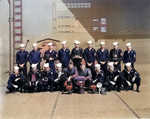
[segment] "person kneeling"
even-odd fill
[[[17,66],[14,67],[14,72],[11,74],[7,83],[9,85],[7,87],[8,91],[6,91],[6,94],[11,93],[15,91],[20,90],[21,93],[23,88],[24,90],[24,84],[26,80],[26,77],[22,74],[19,72],[19,67]]]
[[[110,90],[113,89],[115,90],[116,88],[117,85],[117,91],[120,92],[120,89],[123,78],[122,74],[118,69],[114,69],[114,67],[113,62],[109,62],[108,65],[108,67],[106,77],[106,81],[109,82],[110,86]]]
[[[50,85],[50,92],[53,92],[53,87],[54,79],[54,75],[53,70],[49,68],[49,63],[45,63],[47,64],[44,64],[44,68],[45,68],[43,72],[42,73],[42,83],[45,90],[49,89],[48,88],[48,85]]]
[[[127,91],[128,89],[131,85],[131,89],[132,91],[134,87],[134,83],[136,83],[137,86],[136,91],[139,92],[140,92],[139,89],[141,79],[139,74],[135,69],[131,67],[131,63],[127,63],[125,64],[126,68],[126,69],[123,70],[124,82],[124,86],[126,89]]]
[[[41,71],[38,69],[37,68],[37,64],[33,64],[31,65],[32,69],[31,72],[30,70],[27,77],[28,83],[25,84],[25,85],[29,92],[33,92],[36,91],[40,92],[41,91],[42,83],[41,79],[42,79]]]

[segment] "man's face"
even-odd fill
[[[48,71],[49,71],[50,68],[49,67],[45,67],[45,70]]]
[[[35,50],[39,49],[38,48],[37,46],[32,48]]]
[[[98,72],[100,71],[100,67],[95,67],[95,71]]]
[[[114,71],[114,66],[109,66],[110,71]]]
[[[88,44],[88,48],[92,48],[92,44]]]
[[[114,49],[118,50],[116,49],[118,49],[118,45],[114,45]]]
[[[127,46],[127,50],[130,51],[132,47],[131,46]]]
[[[20,50],[23,52],[25,49],[25,47],[21,47]]]
[[[37,67],[32,67],[32,70],[35,71],[36,71]]]
[[[81,65],[80,66],[81,70],[84,70],[85,69],[85,65],[83,64]]]
[[[20,72],[19,71],[18,69],[14,69],[14,73],[16,74]]]
[[[78,48],[79,46],[79,44],[75,44],[75,48]]]
[[[67,44],[62,44],[62,47],[65,49],[67,46]]]
[[[105,47],[105,45],[100,45],[103,50]]]
[[[73,67],[73,65],[71,64],[69,64],[69,69],[72,69]]]
[[[52,50],[53,49],[53,45],[49,45],[49,50]]]
[[[130,71],[131,70],[131,66],[126,66],[127,71]]]
[[[63,69],[60,67],[57,68],[58,72],[59,72]]]

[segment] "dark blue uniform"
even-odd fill
[[[43,84],[46,88],[49,84],[50,86],[50,91],[53,92],[53,88],[54,78],[54,74],[52,69],[48,70],[50,71],[43,71],[42,74],[43,79],[44,78],[48,78],[48,82],[44,82],[43,80]]]
[[[124,71],[123,69],[123,73],[122,71],[124,78],[124,85],[126,89],[128,86],[126,82],[127,79],[131,84],[131,88],[133,91],[133,85],[135,82],[137,86],[137,90],[138,92],[138,87],[139,89],[141,79],[139,74],[136,70],[132,68],[130,72],[129,72],[125,69]],[[132,78],[135,77],[135,81],[133,82],[132,83]]]
[[[123,63],[127,63],[130,62],[131,63],[131,67],[134,68],[134,64],[136,61],[136,52],[133,50],[132,50],[128,53],[127,49],[124,53],[123,58]]]
[[[103,85],[104,81],[104,71],[101,70],[99,73],[94,72],[94,76],[93,79],[96,85],[98,82],[101,82]]]
[[[40,63],[42,59],[41,56],[41,52],[40,51],[36,51],[32,50],[29,55],[30,69],[31,70],[32,69],[31,66],[33,64],[37,64],[38,63],[37,67],[40,71]]]
[[[95,68],[94,65],[94,63],[96,59],[96,51],[93,47],[90,51],[87,47],[84,51],[84,59],[86,63],[86,67],[90,69],[91,69],[92,76],[93,76]],[[88,66],[87,63],[92,63],[91,67]]]
[[[81,57],[83,57],[83,50],[80,46],[78,49],[73,48],[71,54],[71,59],[73,60],[74,66],[76,66],[79,72],[80,68],[80,64],[82,60],[82,58],[74,58],[74,56],[79,55]]]
[[[103,49],[105,50],[103,51],[100,49],[98,49],[97,52],[97,60],[99,64],[101,64],[101,69],[104,71],[105,75],[107,71],[107,63],[109,59],[109,53],[107,49]],[[106,62],[104,65],[100,63],[101,62]]]
[[[36,70],[34,73],[32,70],[28,72],[27,80],[29,81],[25,84],[26,89],[28,89],[28,91],[34,92],[35,90],[40,91],[41,91],[42,85],[42,80],[41,82],[42,78],[42,74],[40,70]],[[29,82],[31,82],[31,86],[30,87]],[[36,86],[36,82],[38,82],[37,84]],[[34,74],[35,77],[33,77]]]
[[[114,82],[117,84],[114,86],[113,86],[114,90],[117,85],[117,92],[118,91],[120,91],[120,89],[123,79],[123,73],[118,70],[119,69],[114,69],[114,71],[112,72],[108,70],[107,69],[106,76],[106,81],[110,84],[108,85],[112,86],[112,84],[109,82],[112,81]],[[114,79],[117,75],[118,77],[117,79],[116,82],[114,80]]]
[[[27,77],[27,65],[26,65],[28,61],[28,52],[26,51],[20,52],[22,51],[18,51],[16,54],[16,64],[17,62],[18,66],[20,69],[19,70],[21,73],[23,70],[23,75]],[[20,66],[18,65],[23,64],[24,64],[24,67],[22,68],[21,69]]]
[[[58,59],[57,56],[57,52],[54,50],[51,51],[51,52],[48,50],[47,50],[44,55],[44,60],[46,60],[46,63],[49,63],[49,67],[54,71],[55,71],[54,59],[55,60],[57,60]],[[48,59],[53,58],[54,60],[51,60],[51,61]]]
[[[13,85],[17,85],[19,90],[20,87],[20,89],[21,93],[23,88],[24,90],[24,85],[26,81],[26,78],[23,74],[19,73],[18,73],[17,77],[14,73],[12,74],[11,74],[7,83],[8,84],[7,89],[11,92],[15,90],[13,89],[15,89]],[[16,82],[15,83],[15,79],[16,79],[19,78],[21,79]]]
[[[110,52],[109,58],[110,62],[118,62],[118,64],[116,65],[114,65],[114,67],[121,71],[121,65],[120,64],[123,58],[123,54],[121,49],[116,49],[118,50],[112,49]]]
[[[58,53],[58,58],[59,60],[62,64],[62,68],[67,68],[69,64],[70,58],[70,50],[66,48],[64,51],[63,48],[59,50]]]

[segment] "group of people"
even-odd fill
[[[100,82],[102,85],[102,87],[105,87],[107,91],[117,90],[119,93],[122,87],[125,90],[134,90],[134,84],[136,84],[136,91],[139,92],[140,81],[141,79],[139,73],[135,70],[134,65],[136,58],[136,52],[132,48],[131,43],[127,43],[126,46],[127,50],[123,53],[121,49],[118,48],[118,42],[113,42],[113,49],[109,52],[105,47],[105,42],[100,42],[100,47],[97,51],[92,47],[93,43],[92,41],[87,41],[87,47],[84,51],[80,46],[80,41],[74,41],[75,47],[70,51],[67,47],[67,42],[63,40],[62,44],[62,48],[58,52],[53,49],[54,45],[52,42],[48,44],[49,49],[45,53],[43,57],[42,56],[40,51],[39,51],[36,43],[33,43],[33,50],[29,54],[25,49],[25,44],[20,44],[20,50],[16,54],[16,60],[17,66],[14,66],[14,72],[10,76],[8,81],[7,90],[8,88],[7,94],[15,91],[26,92],[34,92],[49,91],[51,92],[60,90],[63,94],[65,90],[65,82],[72,83],[73,87],[72,91],[76,90],[77,79],[81,76],[85,77],[85,88],[89,93],[91,90],[91,85],[95,85]],[[42,57],[47,62],[43,65],[43,69],[40,69],[40,62],[42,61]],[[27,64],[28,60],[30,64],[30,70],[27,74]],[[122,59],[124,64],[124,69],[125,70],[121,71],[121,63]]]

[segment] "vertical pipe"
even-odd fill
[[[10,0],[8,0],[9,6],[9,70],[10,72],[12,68],[11,67],[11,4]]]

